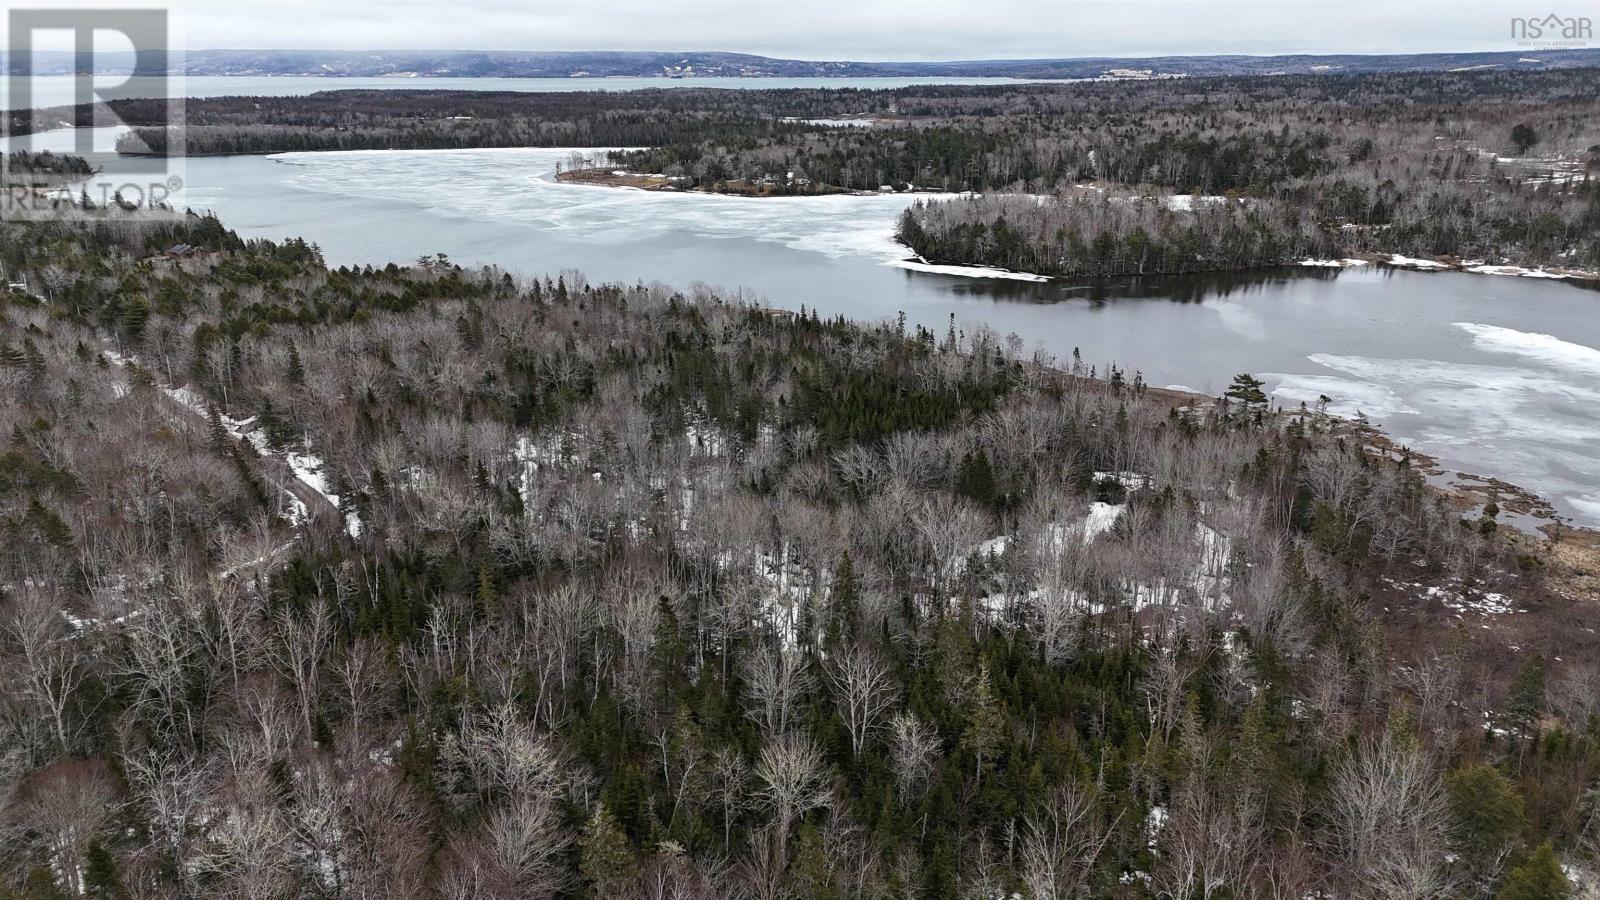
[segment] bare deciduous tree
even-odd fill
[[[765,647],[750,656],[743,673],[750,705],[745,714],[760,725],[764,733],[770,737],[785,733],[792,727],[795,708],[801,695],[811,687],[813,683],[803,655],[794,650]]]
[[[67,714],[73,697],[90,673],[87,658],[71,643],[70,632],[61,615],[61,598],[47,591],[25,586],[15,597],[5,631],[20,653],[19,675],[22,692],[37,705],[47,718],[62,752],[70,752],[73,733]]]
[[[912,797],[926,785],[941,754],[941,743],[935,730],[908,711],[895,714],[890,723],[891,757],[902,802]]]
[[[849,649],[828,661],[824,668],[828,683],[834,695],[836,705],[850,735],[852,754],[859,755],[872,735],[882,727],[884,715],[896,704],[898,688],[890,672],[870,649],[859,646]]]
[[[447,860],[439,888],[441,896],[455,900],[532,900],[554,896],[568,883],[563,858],[573,840],[562,826],[560,813],[547,798],[525,796],[492,813],[482,827],[473,833],[456,835],[447,849]]]
[[[84,897],[88,849],[116,815],[119,806],[114,781],[104,762],[97,760],[58,762],[32,774],[21,785],[0,819],[9,835],[3,843],[9,847],[37,852],[39,860],[53,876],[58,887],[72,897]]]
[[[280,671],[293,685],[299,702],[304,726],[308,733],[312,730],[321,691],[321,678],[333,637],[333,624],[325,604],[317,603],[299,615],[286,608],[277,618],[278,637],[275,660]]]
[[[1445,861],[1450,817],[1447,795],[1434,767],[1418,749],[1389,736],[1368,740],[1336,769],[1329,813],[1335,850],[1344,862],[1350,897],[1381,899],[1406,898],[1425,900],[1449,896],[1453,886]]]
[[[782,733],[770,738],[764,746],[754,769],[754,775],[758,785],[756,796],[773,814],[773,836],[780,858],[787,858],[786,850],[789,832],[796,820],[813,810],[825,807],[830,804],[832,786],[823,755],[809,737],[794,733]]]
[[[1094,795],[1071,786],[1054,789],[1041,805],[1041,809],[1027,819],[1021,839],[1021,874],[1029,896],[1035,900],[1070,900],[1077,897],[1093,873],[1095,864],[1112,833],[1111,827],[1099,820]]]
[[[396,674],[385,650],[377,641],[369,638],[355,640],[344,652],[335,667],[340,701],[343,710],[350,743],[357,748],[364,747],[363,723],[367,721],[381,721],[387,718]]]

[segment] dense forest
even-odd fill
[[[0,156],[0,188],[13,188],[56,185],[77,181],[92,174],[93,168],[83,157],[46,151],[36,152],[17,150]]]
[[[1597,70],[1573,69],[1544,72],[1494,71],[1327,76],[1225,77],[1143,82],[994,85],[928,85],[891,89],[666,89],[546,93],[442,90],[335,90],[299,97],[195,97],[183,104],[190,153],[254,153],[309,149],[347,149],[365,132],[388,135],[391,148],[542,146],[671,148],[669,162],[715,156],[743,166],[805,134],[839,143],[862,169],[857,182],[841,175],[840,186],[875,188],[884,183],[907,182],[951,188],[1037,189],[1062,178],[1096,177],[1212,192],[1310,173],[1328,162],[1327,143],[1353,128],[1376,142],[1389,127],[1491,123],[1489,130],[1461,136],[1481,139],[1486,150],[1508,149],[1505,136],[1518,121],[1532,124],[1552,147],[1586,149],[1594,143],[1589,124]],[[118,120],[138,126],[162,126],[174,111],[163,101],[134,99],[109,103]],[[53,125],[74,115],[73,109],[12,110],[12,134]],[[138,138],[158,153],[164,141],[153,127]],[[792,161],[806,162],[823,151],[795,146]],[[879,123],[878,128],[839,128],[846,117]],[[1107,149],[1089,162],[1088,150]],[[1199,143],[1182,139],[1199,131]]]
[[[896,230],[898,239],[925,259],[987,265],[1051,276],[1109,276],[1240,270],[1328,256],[1338,251],[1334,239],[1295,207],[1279,204],[1267,205],[1227,199],[1177,196],[1100,196],[1063,199],[998,194],[957,201],[916,203],[904,212]]]
[[[780,313],[699,293],[464,270],[435,255],[403,267],[328,270],[311,244],[243,242],[212,218],[173,224],[9,225],[0,230],[0,263],[32,287],[0,295],[0,528],[0,896],[36,898],[316,897],[965,898],[1560,898],[1600,876],[1600,724],[1592,602],[1560,593],[1560,560],[1498,524],[1495,505],[1464,511],[1429,489],[1410,457],[1313,408],[1276,412],[1248,374],[1215,400],[1149,390],[1136,372],[1022,354],[1021,339]],[[159,252],[177,242],[216,252],[177,257]],[[1536,641],[1510,642],[1510,628],[1546,628]]]

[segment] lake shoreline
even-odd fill
[[[1600,271],[1563,267],[1529,267],[1512,264],[1490,264],[1483,260],[1464,260],[1456,257],[1412,258],[1397,254],[1373,252],[1353,252],[1340,259],[1303,259],[1293,264],[1313,268],[1346,268],[1374,264],[1391,268],[1422,272],[1442,272],[1451,271],[1472,274],[1582,281],[1600,281]]]
[[[1548,559],[1547,587],[1557,595],[1576,602],[1592,596],[1600,581],[1600,527],[1573,524],[1560,514],[1547,497],[1500,478],[1450,470],[1435,457],[1401,443],[1378,426],[1344,416],[1328,414],[1320,418],[1339,437],[1354,443],[1366,456],[1392,464],[1407,462],[1423,478],[1423,490],[1443,501],[1460,516],[1463,526],[1477,527],[1490,503],[1498,507],[1494,528],[1521,552]],[[1141,389],[1144,397],[1159,400],[1174,410],[1214,412],[1222,400],[1199,392],[1147,386]],[[1310,422],[1315,414],[1295,408],[1275,407],[1272,412],[1275,427],[1282,427],[1297,418]],[[1050,369],[1058,378],[1087,382],[1101,390],[1115,390],[1105,381]]]
[[[1354,253],[1342,258],[1328,260],[1306,259],[1239,268],[1201,268],[1172,272],[1102,275],[1049,275],[1011,270],[996,266],[942,261],[924,257],[897,239],[910,255],[906,259],[886,264],[909,270],[974,278],[998,278],[1044,283],[1065,279],[1137,279],[1225,273],[1244,273],[1296,267],[1340,269],[1369,265],[1425,273],[1440,272],[1600,283],[1600,271],[1565,268],[1534,268],[1512,265],[1492,265],[1479,261],[1410,259],[1396,254]]]

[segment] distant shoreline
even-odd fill
[[[658,78],[666,81],[690,78],[764,79],[771,78],[986,78],[1054,81],[1108,77],[1141,79],[1220,76],[1331,75],[1430,71],[1435,72],[1532,71],[1600,65],[1600,48],[1579,47],[1426,53],[1214,54],[1151,56],[1095,56],[1018,59],[922,61],[870,61],[793,59],[723,51],[552,51],[207,49],[187,51],[183,70],[169,74],[187,77],[279,77],[424,79],[429,78],[561,78],[603,80],[610,78]],[[33,70],[40,75],[72,75],[73,55],[64,51],[36,53]],[[131,54],[104,54],[102,75],[127,77],[133,70]]]

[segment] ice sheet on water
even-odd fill
[[[1269,382],[1277,382],[1271,393],[1277,401],[1286,405],[1296,405],[1303,402],[1314,409],[1322,396],[1327,396],[1331,401],[1326,411],[1334,415],[1353,418],[1360,412],[1373,419],[1382,420],[1395,415],[1416,414],[1416,410],[1391,388],[1378,383],[1327,376],[1266,373],[1262,377]]]
[[[1017,272],[985,266],[968,266],[933,264],[913,259],[891,260],[887,265],[912,271],[936,274],[943,274],[977,278],[993,278],[1034,282],[1049,282],[1051,277],[1031,273]]]
[[[1339,374],[1335,376],[1286,375],[1274,393],[1279,399],[1314,402],[1316,394],[1328,394],[1335,402],[1333,412],[1348,413],[1356,406],[1388,427],[1404,423],[1385,418],[1415,412],[1433,423],[1424,428],[1400,432],[1405,444],[1441,458],[1446,466],[1462,445],[1471,445],[1478,457],[1495,459],[1498,473],[1509,481],[1548,496],[1582,524],[1600,524],[1600,505],[1594,498],[1593,485],[1600,477],[1600,419],[1593,412],[1600,404],[1600,351],[1551,337],[1492,326],[1470,327],[1474,350],[1510,358],[1507,365],[1419,359],[1391,359],[1315,353],[1308,360]]]
[[[1313,353],[1309,360],[1369,384],[1382,384],[1404,397],[1407,404],[1430,414],[1435,419],[1488,440],[1516,437],[1535,442],[1582,442],[1600,439],[1600,422],[1589,413],[1551,415],[1553,403],[1563,411],[1592,410],[1600,403],[1600,384],[1590,379],[1567,378],[1568,373],[1543,369],[1412,359],[1386,359]]]
[[[1267,339],[1270,331],[1267,324],[1251,306],[1236,300],[1218,298],[1207,301],[1204,308],[1216,314],[1226,329],[1252,341],[1262,341]]]
[[[1600,492],[1570,497],[1569,502],[1576,508],[1591,522],[1600,522]]]
[[[605,148],[516,148],[495,150],[355,151],[276,154],[269,158],[294,168],[291,185],[316,192],[343,195],[370,193],[373,185],[405,185],[404,200],[486,221],[517,221],[569,233],[586,241],[603,244],[688,233],[701,238],[751,238],[830,256],[866,258],[887,264],[906,260],[911,254],[893,239],[897,216],[915,201],[955,197],[945,194],[887,194],[757,198],[690,192],[629,190],[556,182],[555,171],[574,151],[592,156],[606,152]]]
[[[1593,377],[1600,377],[1600,349],[1564,340],[1549,334],[1526,332],[1504,327],[1477,323],[1458,322],[1453,325],[1473,336],[1476,347],[1487,352],[1517,356],[1555,368]]]

